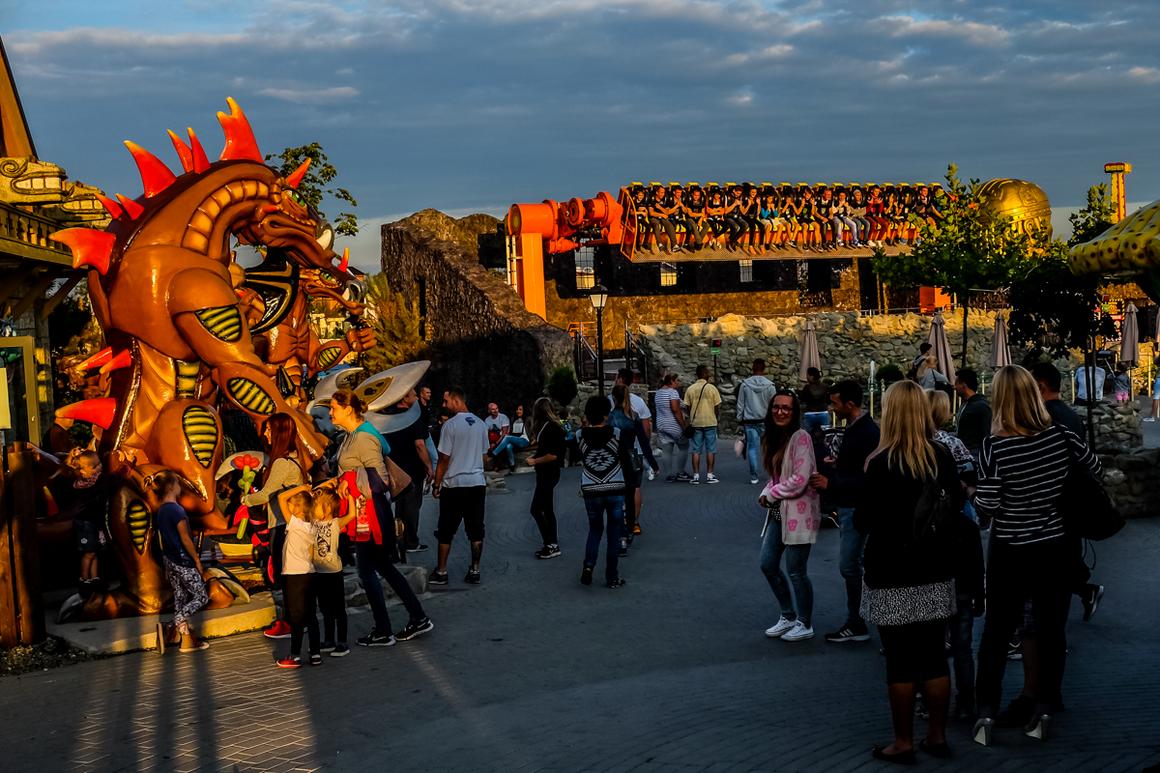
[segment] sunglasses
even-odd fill
[[[777,405],[771,407],[772,412],[779,413],[791,413],[793,409],[791,406],[775,406]]]

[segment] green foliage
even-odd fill
[[[980,182],[972,178],[966,185],[959,179],[957,165],[950,164],[946,175],[947,195],[942,201],[942,218],[935,226],[919,223],[919,242],[908,251],[890,258],[877,249],[872,264],[882,280],[893,287],[906,288],[923,285],[944,288],[961,297],[973,289],[996,289],[1004,287],[1025,268],[1031,246],[1027,236],[1013,229],[1009,218],[996,216],[985,205],[985,199],[979,194]]]
[[[1067,242],[1067,246],[1074,246],[1094,239],[1114,224],[1114,207],[1106,184],[1099,184],[1088,188],[1086,205],[1078,211],[1068,216],[1073,230],[1071,238]]]
[[[401,294],[394,292],[390,287],[385,274],[379,273],[367,279],[368,294],[366,315],[373,325],[377,338],[377,346],[364,353],[366,367],[371,372],[377,372],[415,359],[425,346],[419,334],[419,317],[417,300],[410,301]]]
[[[287,148],[278,154],[267,154],[266,161],[277,161],[271,165],[283,176],[291,174],[308,158],[313,159],[307,173],[295,192],[298,198],[305,204],[322,213],[321,204],[326,195],[338,201],[338,207],[348,206],[357,209],[357,201],[347,189],[339,187],[329,187],[332,180],[338,175],[338,171],[330,162],[320,143],[313,142],[304,146]],[[346,236],[355,236],[359,229],[356,215],[350,212],[339,212],[332,224],[337,235]]]
[[[575,400],[578,390],[577,380],[571,368],[566,366],[562,366],[553,370],[549,377],[547,391],[550,397],[560,406],[567,406]]]
[[[1053,240],[1036,260],[1032,261],[1024,272],[1011,283],[1008,300],[1012,308],[1009,319],[1009,334],[1012,342],[1046,352],[1055,357],[1063,355],[1069,348],[1086,347],[1089,337],[1097,332],[1097,320],[1094,314],[1099,305],[1098,275],[1077,276],[1069,270],[1067,261],[1068,245],[1061,240]]]

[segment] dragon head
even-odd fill
[[[296,173],[275,182],[270,188],[269,198],[257,206],[253,217],[240,224],[235,234],[242,243],[260,245],[280,251],[303,268],[323,272],[334,272],[336,254],[333,249],[334,232],[330,225],[311,208],[302,203],[294,190]]]

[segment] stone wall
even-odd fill
[[[1143,448],[1142,419],[1137,401],[1125,403],[1103,403],[1094,407],[1093,412],[1096,422],[1096,446],[1105,473],[1104,482],[1124,517],[1140,517],[1160,514],[1160,448]],[[1079,405],[1076,410],[1086,421],[1087,408]]]
[[[572,364],[572,344],[568,334],[525,310],[522,301],[499,274],[480,266],[472,237],[494,231],[496,219],[478,216],[457,220],[430,210],[382,227],[382,268],[393,290],[420,299],[420,307],[433,366],[429,379],[436,389],[458,384],[466,388],[472,410],[482,410],[491,399],[500,402],[506,412],[512,410],[516,402],[527,402],[542,394],[548,373],[557,366]]]

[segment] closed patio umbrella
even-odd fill
[[[1002,313],[997,313],[995,320],[992,343],[990,363],[993,370],[1012,364],[1008,341],[1006,324]]]
[[[816,332],[813,320],[809,319],[806,323],[806,328],[801,342],[800,349],[801,362],[799,372],[799,379],[803,382],[807,382],[807,370],[812,367],[821,370],[821,361]]]
[[[945,328],[945,322],[940,311],[936,311],[932,320],[932,324],[928,340],[936,357],[938,370],[953,384],[956,377],[956,372]]]
[[[1120,361],[1133,369],[1139,362],[1139,332],[1137,316],[1137,308],[1129,302],[1121,324],[1121,340]]]

